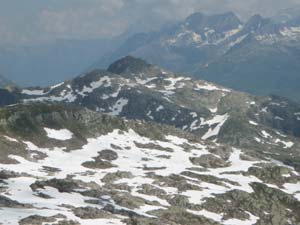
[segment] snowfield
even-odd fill
[[[213,143],[209,144],[202,142],[192,143],[185,139],[170,135],[165,137],[164,141],[150,139],[139,135],[133,130],[126,131],[117,130],[97,138],[88,139],[86,145],[79,149],[66,152],[64,147],[57,147],[53,149],[41,148],[30,142],[22,141],[26,144],[29,154],[33,157],[37,152],[46,156],[38,160],[31,160],[12,154],[10,158],[16,160],[19,164],[0,164],[0,170],[13,171],[22,175],[7,179],[2,186],[5,190],[1,195],[23,204],[29,204],[28,208],[13,207],[0,209],[1,214],[6,216],[0,217],[0,224],[18,224],[18,221],[31,215],[37,215],[49,217],[61,214],[68,220],[74,220],[84,225],[97,224],[126,224],[121,221],[127,216],[117,214],[110,218],[84,219],[75,215],[68,205],[75,208],[82,207],[92,207],[101,210],[109,204],[117,210],[125,210],[149,218],[157,217],[150,212],[154,210],[165,210],[172,206],[163,196],[141,192],[144,185],[150,185],[169,196],[181,195],[187,197],[190,204],[201,206],[209,198],[234,190],[239,190],[249,193],[254,192],[250,184],[254,182],[263,183],[260,179],[246,174],[251,167],[260,167],[261,163],[267,163],[267,161],[242,159],[243,151],[234,148],[230,150],[228,159],[223,159],[225,164],[220,166],[205,168],[201,164],[193,163],[193,159],[209,156],[219,160],[223,157],[215,152],[219,145]],[[143,199],[144,203],[138,207],[130,208],[118,203],[115,195],[109,193],[92,197],[83,194],[95,186],[101,188],[108,184],[115,185],[125,185],[131,188],[119,192],[126,193],[135,198]],[[249,212],[244,212],[249,215],[249,219],[242,220],[235,218],[223,219],[223,216],[205,209],[188,210],[189,213],[202,216],[225,225],[233,224],[254,225],[260,217]],[[74,188],[69,192],[60,191],[52,186],[38,187],[34,190],[32,185],[38,181],[45,181],[53,179],[66,179],[70,177],[75,181],[80,181],[80,188]],[[102,168],[85,167],[85,163],[96,159],[100,151],[110,150],[115,156],[110,167]],[[166,178],[173,175],[178,175],[188,184],[197,187],[183,191],[158,179]],[[48,137],[60,140],[69,140],[74,135],[68,130],[56,130],[45,127]],[[283,189],[273,184],[269,184],[274,188],[290,194],[299,199],[300,183],[285,183]],[[204,181],[191,177],[189,173],[199,176],[212,176],[219,180],[219,183]],[[217,117],[207,123],[222,122],[227,118],[225,114],[222,118]],[[107,180],[112,174],[126,174],[126,176]],[[44,168],[52,168],[54,172],[50,172]],[[291,171],[295,174],[300,175],[295,171]],[[209,133],[215,135],[216,131]],[[12,141],[18,140],[8,139]]]
[[[68,140],[72,138],[73,134],[73,133],[66,129],[57,130],[48,128],[44,128],[44,129],[47,133],[47,136],[50,138],[60,140]]]

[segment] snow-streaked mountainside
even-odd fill
[[[191,79],[162,69],[139,59],[128,56],[110,65],[107,70],[98,70],[47,88],[16,89],[0,93],[3,106],[0,110],[0,214],[0,224],[124,224],[137,225],[164,224],[177,225],[220,224],[263,225],[300,224],[300,140],[300,105],[278,97],[257,97],[203,81]]]
[[[285,165],[280,161],[274,160],[269,152],[262,152],[257,149],[236,148],[200,139],[196,136],[171,127],[140,121],[126,120],[97,113],[86,109],[64,105],[36,104],[9,106],[1,109],[0,140],[1,149],[0,172],[1,185],[0,194],[0,223],[5,224],[130,224],[179,224],[183,225],[214,224],[299,224],[300,196],[299,190],[300,182],[299,169]],[[297,152],[281,148],[285,151]]]
[[[286,146],[282,143],[291,141],[282,135],[288,135],[295,138],[300,137],[300,122],[299,118],[300,106],[285,99],[274,97],[257,97],[229,89],[210,83],[181,76],[152,65],[142,60],[128,56],[117,61],[109,66],[108,70],[102,71],[97,70],[69,81],[44,89],[31,88],[19,90],[20,101],[25,103],[36,102],[53,102],[66,103],[86,107],[94,111],[101,112],[130,119],[137,119],[170,125],[198,135],[205,139],[245,146],[269,145],[273,148],[276,144],[280,148]],[[271,130],[276,129],[282,133],[272,132],[271,139],[262,134],[260,130]],[[297,147],[292,145],[287,148]]]
[[[264,95],[275,94],[299,101],[300,91],[299,61],[300,37],[300,11],[283,12],[274,18],[264,18],[259,15],[254,15],[245,23],[241,22],[233,13],[229,13],[218,15],[207,15],[200,13],[195,13],[182,22],[170,29],[148,34],[136,35],[128,39],[120,49],[102,58],[94,67],[102,68],[119,58],[128,55],[140,57],[152,63],[174,71],[188,74],[192,76],[258,95]]]

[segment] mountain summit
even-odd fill
[[[151,67],[152,66],[145,61],[139,58],[136,58],[132,56],[127,56],[123,58],[119,60],[118,60],[110,65],[107,70],[108,71],[112,73],[118,74],[129,73],[135,73],[140,72]]]
[[[202,13],[195,13],[190,16],[185,20],[184,24],[188,29],[192,29],[194,31],[198,33],[202,33],[208,30],[209,29],[213,29],[218,32],[222,32],[227,31],[234,29],[237,29],[242,23],[239,19],[234,13],[230,12],[228,13],[217,15],[206,15]]]

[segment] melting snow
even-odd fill
[[[271,135],[267,132],[264,130],[261,131],[261,132],[264,138],[272,138],[272,135]]]
[[[197,87],[193,89],[198,90],[203,90],[201,89],[205,90],[212,91],[217,91],[230,92],[230,90],[229,89],[221,88],[218,87],[212,84],[206,83],[202,85],[201,84],[197,84],[196,86]]]
[[[65,83],[63,82],[56,84],[50,87],[52,88],[49,89],[54,89],[63,85]]]
[[[250,124],[255,126],[259,126],[257,125],[259,124],[253,121],[249,121]]]
[[[210,113],[216,113],[218,110],[217,106],[216,108],[212,108],[208,109],[212,112]]]
[[[190,115],[194,118],[198,117],[197,116],[197,113],[195,112],[191,112]]]
[[[33,95],[40,96],[45,95],[49,93],[52,90],[63,85],[64,83],[65,82],[61,82],[61,83],[51,86],[49,91],[47,92],[44,91],[46,90],[40,89],[31,90],[27,89],[23,89],[21,93],[23,94],[30,95],[35,96]]]
[[[145,79],[141,79],[137,77],[135,77],[135,79],[138,84],[145,85],[150,82],[157,79],[157,77],[153,77]]]
[[[78,193],[61,193],[53,187],[47,187],[38,191],[53,197],[49,199],[39,198],[29,186],[37,180],[52,179],[52,178],[63,179],[70,175],[83,182],[95,182],[100,186],[104,184],[101,180],[106,174],[121,171],[133,173],[134,178],[117,180],[116,184],[126,184],[132,187],[130,194],[152,201],[158,201],[162,206],[155,206],[146,204],[133,210],[141,215],[150,216],[147,212],[156,209],[161,209],[170,205],[165,200],[155,196],[137,193],[141,184],[150,184],[155,186],[154,178],[148,176],[149,171],[143,168],[162,168],[151,171],[157,175],[166,176],[173,174],[179,174],[193,167],[202,168],[191,163],[190,157],[199,157],[210,153],[204,143],[190,143],[186,139],[173,136],[166,136],[164,141],[153,140],[141,136],[132,130],[126,131],[115,130],[105,135],[87,140],[87,144],[80,149],[69,152],[64,151],[64,148],[54,148],[53,150],[40,148],[29,142],[25,142],[29,151],[38,151],[45,154],[46,158],[36,161],[29,161],[19,156],[10,155],[10,158],[17,160],[20,164],[0,164],[0,168],[17,172],[29,172],[33,177],[21,177],[8,179],[6,184],[8,188],[6,196],[19,202],[32,204],[36,207],[32,209],[2,209],[1,213],[4,213],[5,217],[0,217],[0,223],[6,224],[15,221],[14,225],[22,218],[32,215],[52,216],[61,213],[69,219],[75,220],[82,224],[122,224],[119,219],[82,220],[74,215],[69,209],[62,206],[68,204],[77,207],[90,206],[85,200],[93,198],[85,197]],[[247,161],[241,159],[242,150],[232,149],[228,162],[228,166],[220,168],[210,168],[205,171],[192,171],[197,174],[214,176],[221,179],[227,179],[238,184],[235,185],[225,181],[220,181],[225,185],[218,185],[187,177],[187,182],[200,187],[202,190],[188,190],[180,194],[188,196],[191,203],[202,204],[206,197],[212,197],[216,194],[221,194],[234,189],[245,191],[249,193],[253,192],[250,182],[262,182],[254,176],[246,176],[238,172],[246,172],[250,167],[265,161]],[[111,149],[111,144],[117,145],[120,149],[114,149],[118,157],[113,163],[116,167],[98,170],[85,168],[82,163],[88,161],[97,156],[99,151],[106,149]],[[223,224],[254,224],[257,218],[249,213],[250,219],[243,221],[235,219],[222,220],[221,216],[202,210],[198,212],[194,211],[189,211],[210,218]],[[285,190],[298,196],[299,184],[284,184]],[[138,147],[137,143],[144,145],[153,144],[170,149],[173,151],[163,151],[159,148]],[[173,187],[156,186],[170,194],[178,194],[177,188]],[[212,125],[224,120],[226,114],[205,122]],[[51,136],[61,138],[61,130],[55,130],[47,128]],[[59,169],[55,174],[49,174],[43,169],[45,166]],[[184,148],[187,143],[191,146],[189,152]],[[101,204],[92,206],[102,208]],[[163,154],[168,157],[159,157]],[[105,198],[109,200],[109,195]]]
[[[289,194],[293,194],[295,197],[296,198],[300,201],[300,182],[296,183],[286,183],[283,185],[284,189],[281,189],[285,192]]]
[[[176,88],[176,86],[177,82],[178,82],[185,79],[184,77],[179,77],[175,78],[166,78],[165,80],[169,82],[170,82],[170,84],[165,86],[165,90],[169,91],[177,89]]]
[[[289,148],[293,147],[294,143],[290,141],[285,141],[278,139],[277,140],[276,138],[275,143],[280,143],[284,145],[284,148]]]
[[[110,108],[111,112],[108,114],[116,116],[120,114],[125,106],[128,104],[128,99],[122,98],[121,98],[111,107]]]
[[[23,94],[30,95],[35,95],[40,96],[46,94],[44,91],[45,90],[33,90],[23,89],[21,93]]]
[[[43,101],[48,102],[46,101],[55,102],[59,102],[66,101],[71,103],[72,102],[76,101],[77,98],[76,95],[75,96],[72,89],[68,91],[67,90],[63,90],[60,95],[62,96],[56,96],[42,97],[29,99],[25,99],[24,102],[36,102]]]
[[[107,87],[111,86],[111,82],[109,77],[107,76],[105,76],[100,79],[101,80],[95,81],[90,83],[90,87],[84,86],[82,90],[79,92],[78,90],[77,92],[79,95],[86,96],[86,93],[90,93],[94,91],[96,89],[102,86]]]
[[[148,115],[146,116],[153,120],[155,118],[151,115],[152,111],[150,109],[146,115]]]
[[[165,108],[161,105],[158,107],[157,107],[156,111],[158,112],[164,109]]]
[[[73,137],[73,133],[66,129],[57,130],[48,128],[44,128],[44,129],[47,133],[47,136],[50,138],[60,140],[68,140],[72,138]]]
[[[208,129],[207,133],[202,136],[202,139],[205,140],[211,137],[216,136],[218,135],[220,130],[223,125],[227,120],[229,117],[229,115],[227,114],[223,115],[216,115],[213,119],[209,120],[202,124],[200,125],[206,125],[210,126],[209,131]],[[213,125],[217,125],[213,128],[211,126]]]
[[[294,38],[298,37],[300,34],[300,27],[286,27],[280,31],[280,34],[285,37]]]
[[[8,136],[5,136],[3,137],[12,142],[20,142],[16,139],[12,138]]]

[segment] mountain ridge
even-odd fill
[[[147,34],[143,34],[143,38],[149,40],[145,42],[136,41],[136,45],[132,44],[126,51],[126,45],[122,46],[120,51],[118,50],[113,53],[107,55],[96,64],[93,68],[106,68],[111,62],[127,55],[132,55],[136,57],[142,58],[151,63],[176,72],[186,74],[190,76],[216,83],[238,90],[258,95],[268,95],[273,94],[283,96],[299,102],[298,84],[300,83],[298,73],[300,70],[295,62],[299,59],[300,22],[294,17],[284,23],[280,22],[276,22],[271,18],[264,18],[259,15],[253,15],[245,24],[236,19],[232,22],[219,18],[236,18],[230,14],[212,15],[212,16],[201,13],[196,13],[166,32],[162,31],[158,31],[154,39],[150,33],[148,38],[146,38]],[[257,81],[258,77],[264,80],[264,87],[260,86]],[[246,79],[247,86],[244,84],[243,79]],[[130,37],[127,42],[133,43]],[[282,86],[280,85],[287,83],[287,85]],[[189,18],[192,22],[189,24]],[[221,28],[218,28],[219,23]]]
[[[300,132],[300,119],[298,115],[300,108],[299,104],[275,96],[259,97],[236,91],[203,81],[189,78],[164,70],[156,66],[151,65],[144,61],[129,56],[114,62],[111,67],[118,68],[119,75],[105,70],[96,70],[66,82],[43,89],[22,89],[13,94],[20,97],[15,103],[25,103],[44,102],[69,104],[88,108],[95,111],[129,119],[135,119],[169,125],[197,135],[202,139],[214,140],[239,147],[264,149],[274,153],[284,147],[288,149],[296,149]],[[266,135],[260,130],[264,130],[271,135]],[[296,156],[289,156],[287,151],[286,157],[291,158]],[[134,68],[134,71],[127,68]]]

